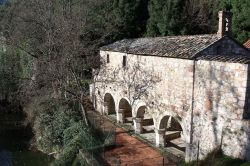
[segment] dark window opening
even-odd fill
[[[108,53],[107,56],[107,63],[110,63],[110,58]]]
[[[125,56],[123,56],[123,67],[126,67],[126,62],[127,64],[126,60],[127,62],[127,57]]]

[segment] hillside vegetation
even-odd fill
[[[146,0],[55,0],[51,1],[43,0],[17,0],[5,1],[1,0],[0,6],[0,100],[6,100],[12,103],[17,107],[22,107],[28,116],[27,121],[33,126],[34,138],[37,148],[47,153],[58,152],[59,159],[54,163],[59,165],[72,163],[80,148],[85,148],[90,141],[99,145],[101,142],[94,135],[86,119],[86,113],[84,99],[89,96],[89,85],[92,81],[92,68],[97,68],[103,63],[98,54],[98,50],[102,46],[124,38],[152,37],[174,35],[188,35],[210,33],[216,33],[218,21],[217,14],[219,10],[231,10],[233,14],[233,36],[242,43],[250,38],[250,0],[244,0]],[[93,135],[93,139],[88,139],[88,135]]]

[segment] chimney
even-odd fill
[[[218,37],[222,38],[224,36],[231,36],[232,34],[232,16],[233,14],[229,11],[220,11],[218,12],[219,20],[219,24],[218,31],[217,33]]]

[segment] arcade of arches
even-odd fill
[[[117,106],[114,97],[110,93],[106,93],[104,97],[104,108],[103,112],[108,116],[115,115],[117,123],[127,124],[133,126],[135,133],[139,134],[144,137],[150,139],[159,147],[171,147],[179,150],[180,151],[185,152],[185,145],[182,126],[181,128],[180,122],[173,117],[167,115],[161,118],[158,123],[159,123],[158,128],[154,121],[152,115],[148,114],[146,105],[142,105],[134,109],[126,98],[121,98],[118,102]]]

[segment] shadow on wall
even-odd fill
[[[245,105],[244,109],[243,118],[244,119],[247,121],[247,130],[248,128],[247,137],[247,144],[245,153],[245,157],[247,161],[250,161],[250,67],[248,64],[247,80],[247,87],[245,101]]]
[[[250,121],[248,121],[248,135],[247,133],[248,140],[246,148],[245,157],[246,160],[250,162]]]
[[[153,88],[161,81],[159,77],[156,73],[150,69],[145,69],[142,67],[146,65],[143,62],[137,61],[133,63],[127,63],[123,66],[120,66],[114,67],[105,62],[104,58],[103,61],[103,65],[99,71],[95,71],[95,82],[101,83],[102,84],[98,84],[98,88],[105,92],[106,94],[106,90],[110,91],[112,89],[115,93],[117,90],[121,98],[122,97],[127,97],[132,108],[135,104],[137,100],[138,101],[148,97],[148,95]],[[125,60],[130,61],[129,57]],[[102,102],[103,98],[101,98]],[[121,92],[118,91],[121,90]],[[114,100],[116,100],[115,97]],[[109,86],[106,85],[111,85]]]
[[[238,150],[243,147],[243,140],[237,140],[241,138],[240,132],[234,130],[244,121],[241,115],[249,117],[249,112],[247,112],[247,106],[250,104],[244,105],[247,100],[247,95],[244,103],[241,96],[245,96],[244,88],[245,78],[240,76],[245,74],[245,70],[240,69],[245,67],[237,64],[237,65],[232,64],[232,68],[226,65],[222,62],[214,62],[212,61],[208,62],[204,61],[199,65],[197,65],[197,70],[196,87],[196,94],[199,94],[199,100],[202,110],[200,113],[194,112],[194,124],[197,130],[196,133],[196,138],[201,147],[198,146],[197,155],[201,155],[201,157],[208,153],[210,148],[222,147],[224,152],[225,149],[228,155],[236,156],[242,153]],[[232,144],[238,144],[234,152],[232,146]],[[248,145],[244,144],[244,148],[248,147],[249,151],[249,137],[248,140]],[[237,68],[237,77],[235,72],[231,72]],[[250,89],[247,89],[247,94],[248,93]],[[248,70],[248,76],[249,74],[249,68]],[[211,130],[210,132],[206,130]]]
[[[247,87],[245,99],[245,104],[243,116],[243,119],[250,119],[250,66],[248,65],[247,80],[247,82],[246,89]]]

